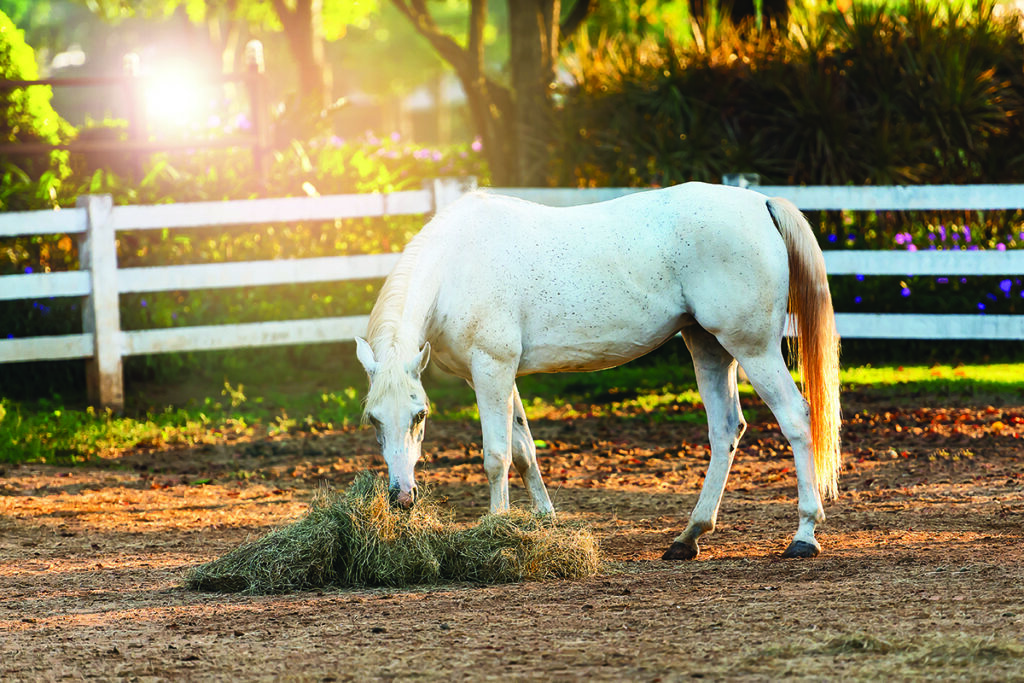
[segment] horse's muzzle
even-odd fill
[[[389,501],[392,506],[404,509],[409,509],[414,505],[417,495],[417,489],[415,486],[408,492],[401,491],[399,487],[394,486],[389,489]]]

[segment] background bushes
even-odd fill
[[[580,37],[567,63],[578,86],[564,89],[551,175],[555,184],[587,186],[666,185],[693,180],[718,182],[724,173],[759,172],[766,184],[909,184],[1019,182],[1024,179],[1024,121],[1020,115],[1024,99],[1024,37],[1017,17],[996,18],[989,5],[969,12],[914,2],[897,9],[856,4],[850,12],[814,14],[784,34],[771,27],[737,29],[724,22],[695,30],[692,38],[678,44],[651,36]]]

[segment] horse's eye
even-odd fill
[[[372,416],[368,416],[368,420],[373,428],[379,433],[381,428],[381,424],[380,420],[375,417],[371,415]]]
[[[426,419],[427,415],[427,410],[422,410],[414,416],[413,425],[418,425]]]

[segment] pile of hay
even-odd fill
[[[579,578],[595,575],[600,565],[596,540],[588,530],[556,525],[553,521],[515,510],[508,514],[487,516],[470,529],[458,529],[428,494],[409,511],[394,509],[389,503],[386,481],[370,473],[361,473],[345,493],[323,490],[316,496],[306,516],[255,541],[244,544],[220,558],[189,570],[185,576],[185,587],[195,590],[263,594],[337,587],[378,586],[394,587],[451,582],[503,583],[556,578]]]

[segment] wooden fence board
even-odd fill
[[[125,332],[122,351],[126,355],[141,355],[170,352],[198,351],[309,343],[318,343],[348,341],[365,334],[369,316],[349,316],[341,317],[220,325],[198,326]]]

